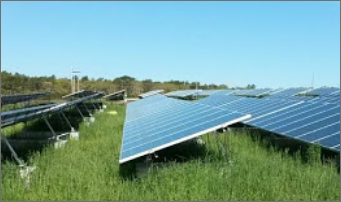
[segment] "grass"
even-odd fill
[[[245,131],[235,131],[220,135],[222,141],[228,151],[228,157],[222,156],[215,141],[210,134],[203,137],[206,143],[203,156],[195,158],[190,158],[183,162],[170,161],[164,166],[153,165],[149,171],[143,177],[130,180],[123,178],[119,175],[120,168],[118,162],[124,119],[125,107],[109,104],[105,113],[96,113],[96,122],[89,127],[80,124],[81,139],[77,141],[72,141],[65,148],[58,150],[47,148],[41,153],[35,153],[29,161],[31,165],[37,166],[29,189],[24,189],[24,183],[19,179],[17,167],[11,162],[1,162],[1,200],[32,200],[37,201],[52,200],[57,201],[72,200],[111,201],[115,200],[124,201],[170,201],[217,200],[224,201],[231,200],[235,201],[260,200],[276,201],[281,200],[303,200],[340,201],[340,175],[333,164],[322,164],[318,161],[314,160],[304,163],[300,154],[292,155],[272,148],[268,148],[262,140],[255,140]],[[107,113],[115,110],[117,114]],[[314,155],[314,149],[310,154]]]

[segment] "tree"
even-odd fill
[[[89,80],[88,76],[84,76],[81,78],[81,82],[89,81]]]
[[[146,79],[148,80],[143,80],[142,83],[142,88],[143,92],[147,92],[152,90],[154,85],[152,80],[150,79]]]

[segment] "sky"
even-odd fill
[[[177,80],[197,81],[203,83],[225,84],[232,87],[254,84],[260,88],[269,87],[274,88],[283,87],[340,86],[340,2],[288,2],[1,2],[1,71],[17,72],[33,76],[46,76],[69,77],[72,66],[81,72],[81,76],[87,75],[91,78],[101,78],[112,79],[120,76],[127,75],[140,79],[151,79],[156,81]]]

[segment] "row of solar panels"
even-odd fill
[[[124,127],[120,161],[122,163],[150,154],[160,150],[227,126],[231,124],[239,122],[292,138],[311,143],[317,144],[335,151],[340,151],[340,92],[338,88],[324,88],[318,89],[293,88],[289,89],[279,90],[270,93],[269,89],[258,89],[249,91],[248,95],[253,96],[266,92],[271,95],[263,98],[257,98],[238,96],[246,94],[230,90],[205,91],[208,97],[194,102],[190,102],[171,98],[169,97],[188,96],[198,91],[193,90],[172,92],[162,95],[156,93],[136,102],[129,103],[127,107],[126,118]],[[319,95],[321,96],[293,96],[300,94],[308,95]]]
[[[20,122],[24,122],[28,120],[31,120],[37,117],[39,117],[56,112],[61,111],[67,108],[75,105],[81,103],[85,102],[91,99],[95,99],[99,98],[103,96],[104,95],[100,93],[96,93],[94,94],[74,100],[58,104],[50,104],[32,107],[27,108],[19,109],[3,112],[1,112],[1,128],[2,128],[13,125]]]
[[[196,96],[203,97],[201,96],[223,95],[230,95],[247,96],[251,96],[255,97],[267,95],[272,96],[293,96],[297,95],[318,96],[336,96],[340,95],[340,88],[329,88],[325,87],[323,88],[314,89],[312,88],[299,88],[277,89],[262,89],[240,90],[184,90],[176,91],[165,94],[166,96],[173,97],[184,98],[192,96]]]
[[[296,98],[271,96],[261,99],[235,96],[231,95],[223,95],[221,96],[213,96],[199,100],[198,103],[221,108],[222,109],[235,110],[244,113],[250,113],[254,118],[243,122],[246,124],[272,132],[292,138],[298,139],[310,143],[314,143],[330,149],[340,151],[340,96],[304,97],[294,97]]]
[[[38,99],[51,94],[51,92],[42,92],[40,93],[25,94],[7,95],[1,95],[1,106],[7,105],[10,104],[15,104],[25,102],[27,102]],[[80,91],[63,96],[62,98],[66,99],[70,99],[81,98],[92,95],[98,93],[99,93],[103,95],[105,94],[102,92],[98,92],[86,90],[82,90]],[[117,96],[124,96],[126,92],[125,90],[121,90],[104,96],[105,99],[110,99]]]
[[[26,94],[8,95],[1,95],[1,106],[10,104],[14,104],[22,102],[26,102],[40,98],[46,96],[50,94],[50,92],[41,92],[43,93]]]

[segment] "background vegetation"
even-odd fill
[[[100,78],[96,79],[85,76],[80,79],[80,89],[103,91],[107,93],[114,92],[119,90],[126,89],[129,97],[134,97],[144,92],[156,89],[163,89],[167,92],[171,91],[187,89],[195,89],[198,84],[198,89],[225,89],[229,86],[222,84],[219,85],[215,84],[201,84],[198,82],[193,82],[173,80],[163,82],[153,81],[149,79],[140,81],[130,76],[124,76],[113,79],[112,80]],[[1,71],[1,94],[14,94],[47,91],[52,90],[51,99],[59,99],[64,95],[69,94],[71,88],[70,79],[66,78],[56,78],[55,76],[33,77],[17,73],[12,73],[4,71]],[[245,88],[255,88],[255,84],[250,84]]]

